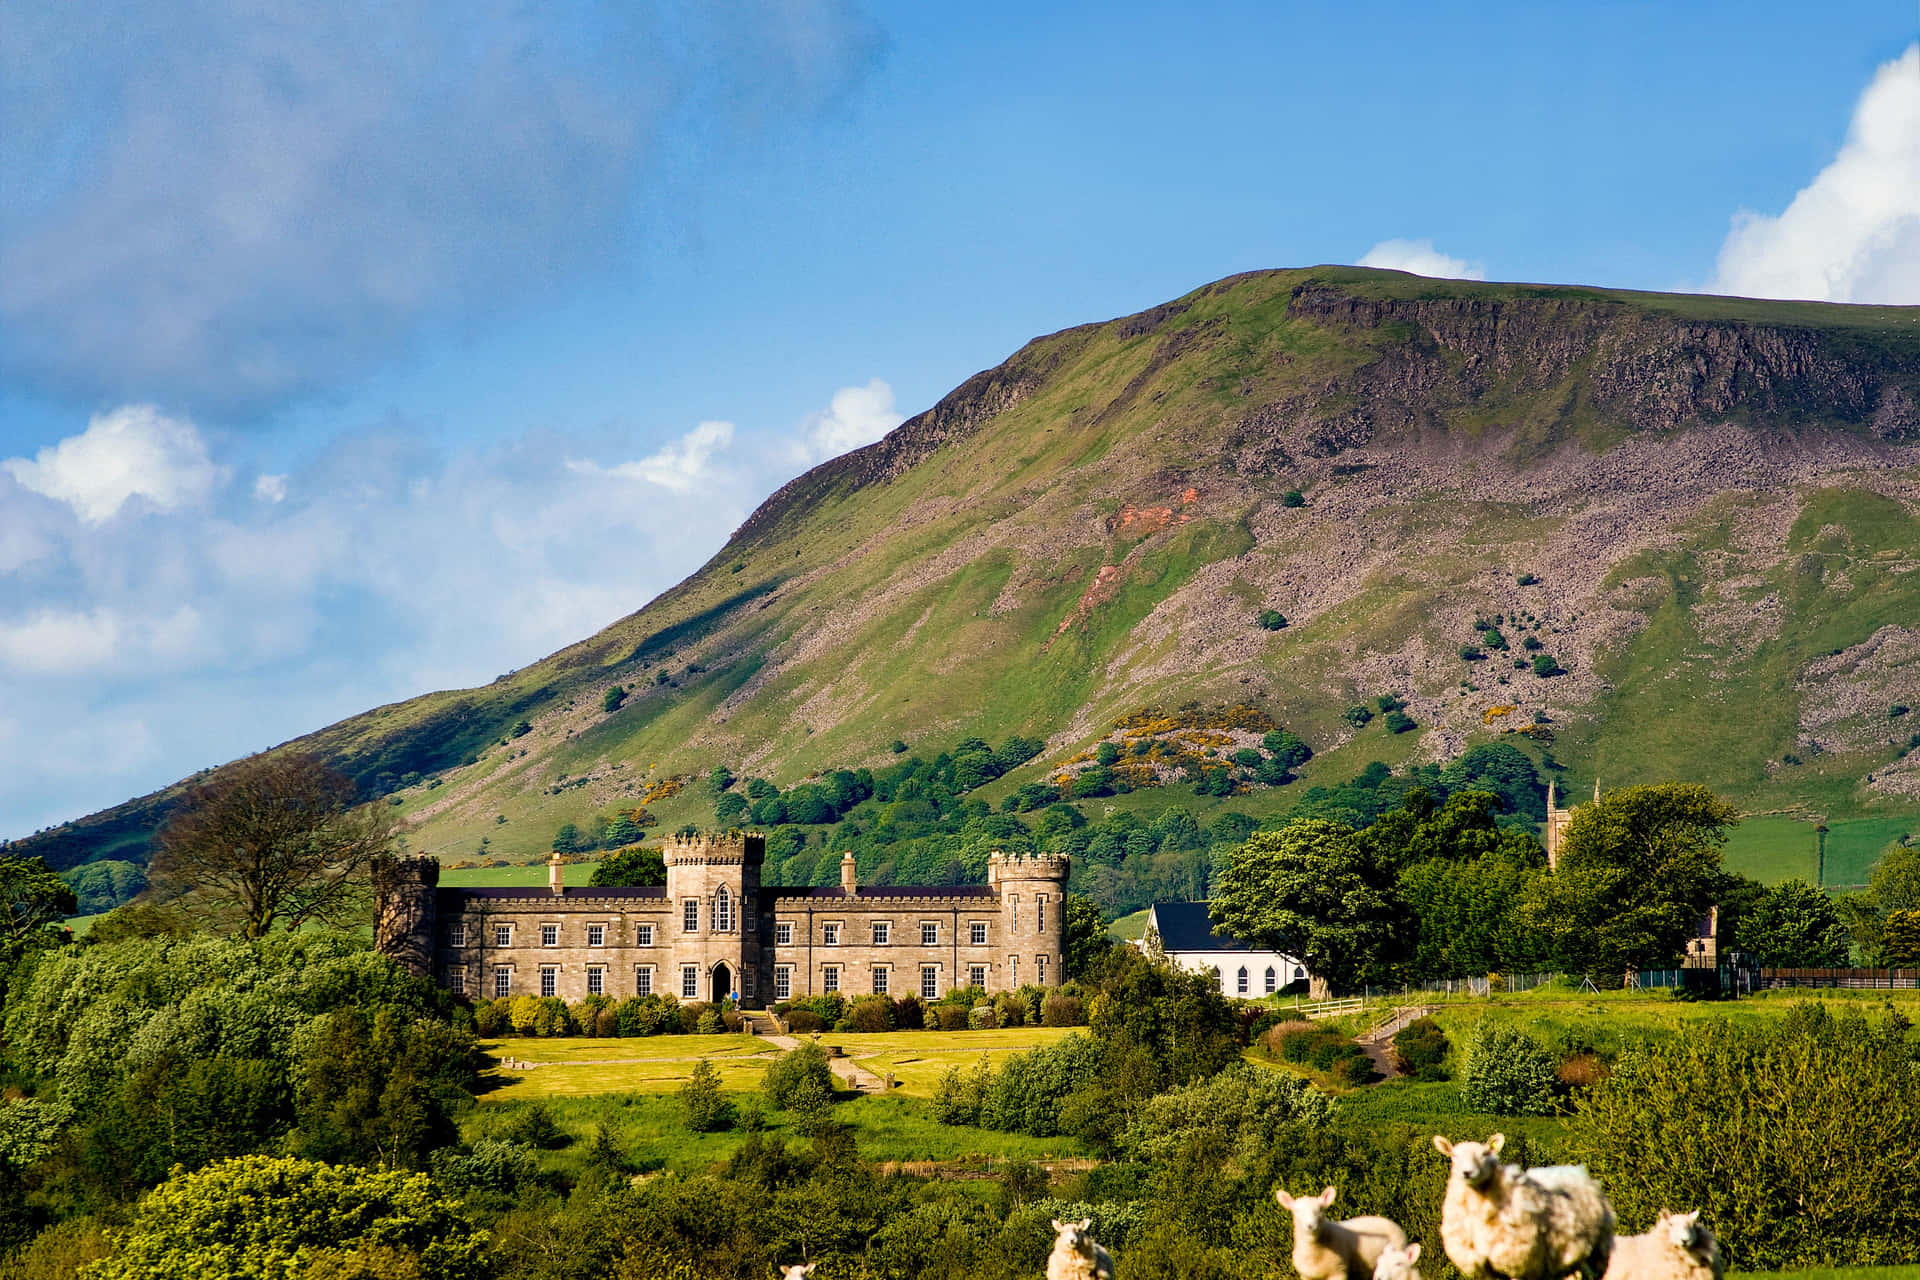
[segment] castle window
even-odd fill
[[[1037,910],[1037,930],[1044,932],[1047,926],[1046,922],[1048,895],[1038,895],[1036,900]]]
[[[984,990],[987,985],[987,966],[980,964],[969,965],[968,976],[969,986],[976,989]]]
[[[684,999],[696,999],[698,995],[698,968],[694,965],[683,965],[681,971],[681,994]]]
[[[788,922],[780,922],[775,924],[775,945],[780,946],[788,946],[792,944],[792,924]]]
[[[1009,986],[1015,989],[1019,988],[1018,956],[1009,956]]]
[[[494,946],[502,948],[511,947],[513,926],[509,924],[497,924],[494,929]]]
[[[926,922],[921,923],[921,946],[935,946],[938,942],[938,923]]]
[[[873,967],[872,974],[872,989],[875,994],[887,994],[889,990],[889,970],[885,965]]]
[[[467,946],[467,926],[463,921],[450,926],[449,935],[449,945],[457,948]]]
[[[1250,978],[1249,971],[1244,965],[1238,968],[1236,979],[1236,993],[1240,995],[1247,995],[1250,991]]]
[[[463,972],[456,970],[449,973],[448,978],[448,988],[453,995],[460,996],[465,996],[465,976]]]
[[[714,928],[717,932],[726,933],[732,932],[734,927],[732,898],[725,886],[721,886],[716,893],[714,916]]]
[[[637,946],[654,946],[654,926],[650,924],[642,924],[637,927],[636,942]]]
[[[540,990],[542,998],[557,996],[558,968],[553,966],[542,966],[540,973]]]
[[[494,998],[505,998],[511,995],[512,971],[510,967],[503,966],[494,968]]]
[[[699,900],[690,898],[683,902],[683,932],[694,933],[699,930]]]
[[[884,921],[875,921],[872,925],[872,944],[877,945],[887,945],[890,941],[890,922]]]
[[[938,997],[938,968],[934,966],[922,966],[920,971],[921,983],[921,995],[923,999],[932,1000]]]
[[[780,965],[775,968],[775,998],[777,1002],[783,1002],[791,999],[792,991],[792,966]]]
[[[650,996],[653,991],[653,966],[636,966],[635,975],[635,991],[638,996]]]
[[[756,984],[756,970],[748,967],[741,976],[743,999],[750,999],[755,996]]]
[[[826,993],[837,993],[840,988],[840,970],[838,965],[828,965],[823,967],[822,974],[822,990]]]
[[[544,924],[540,926],[541,943],[542,947],[556,947],[559,942],[559,926],[555,924]]]
[[[969,944],[975,946],[983,946],[988,944],[988,927],[986,922],[976,921],[969,923]]]
[[[841,926],[838,922],[829,922],[822,925],[822,945],[829,946],[839,946]]]
[[[1277,990],[1277,975],[1274,967],[1268,966],[1265,971],[1264,980],[1264,989],[1266,993],[1271,994]]]
[[[1037,983],[1041,986],[1047,985],[1048,956],[1044,955],[1036,956]]]
[[[602,947],[605,942],[605,925],[592,924],[587,926],[587,944],[591,947]]]
[[[604,982],[605,967],[596,965],[587,968],[587,987],[589,995],[599,995],[604,994],[605,987]]]

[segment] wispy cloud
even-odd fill
[[[827,459],[876,441],[902,423],[905,417],[896,410],[893,390],[887,382],[875,377],[864,386],[843,388],[835,393],[827,409],[810,416],[803,427],[800,438],[803,461],[809,464]]]
[[[1431,239],[1390,239],[1377,243],[1357,261],[1359,266],[1405,271],[1426,277],[1482,280],[1486,279],[1486,268],[1483,262],[1460,259],[1439,252]]]
[[[130,499],[143,498],[156,510],[169,511],[205,500],[220,477],[192,423],[164,416],[151,406],[127,406],[93,418],[84,432],[40,450],[34,459],[14,458],[0,464],[22,487],[71,506],[83,521],[97,525],[115,516]]]

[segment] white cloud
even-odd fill
[[[1833,161],[1777,217],[1744,210],[1737,214],[1720,252],[1711,291],[1744,296],[1866,303],[1920,304],[1920,48],[1919,44],[1880,68],[1858,102],[1847,138]]]
[[[887,382],[875,377],[863,387],[844,387],[835,392],[827,409],[809,416],[802,429],[802,443],[809,462],[821,461],[876,441],[902,423],[905,418],[896,410],[893,390]]]
[[[163,512],[205,500],[220,477],[192,423],[166,417],[149,405],[129,405],[91,419],[87,431],[40,450],[33,461],[15,457],[0,464],[23,487],[70,505],[83,521],[96,525],[111,519],[130,498],[142,497]]]
[[[11,623],[0,622],[0,667],[33,675],[70,674],[99,668],[112,660],[120,643],[122,627],[118,616],[108,609],[84,613],[43,610],[22,621]]]
[[[648,457],[603,469],[591,461],[569,459],[566,466],[577,473],[641,480],[678,493],[684,493],[713,480],[716,475],[714,456],[731,445],[735,429],[733,423],[722,421],[703,421],[679,440]]]
[[[287,475],[262,474],[256,478],[253,491],[256,498],[264,502],[277,503],[284,501],[287,495]]]
[[[1437,251],[1432,240],[1389,239],[1378,243],[1358,260],[1358,266],[1404,271],[1427,277],[1478,280],[1486,279],[1485,263],[1456,258]]]

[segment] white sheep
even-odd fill
[[[1681,1214],[1662,1213],[1654,1228],[1645,1234],[1616,1238],[1605,1280],[1723,1280],[1725,1260],[1711,1231],[1698,1223],[1698,1210]]]
[[[1335,1201],[1336,1188],[1328,1185],[1319,1196],[1291,1197],[1282,1187],[1275,1190],[1276,1199],[1294,1218],[1293,1264],[1304,1280],[1370,1280],[1385,1249],[1404,1249],[1407,1243],[1404,1231],[1393,1221],[1379,1216],[1362,1216],[1338,1222],[1327,1218],[1324,1211]]]
[[[783,1269],[783,1280],[806,1280],[814,1270],[816,1263],[786,1265]]]
[[[1088,1232],[1092,1219],[1084,1219],[1078,1222],[1051,1221],[1057,1237],[1047,1263],[1047,1280],[1113,1280],[1113,1262],[1106,1249],[1099,1245]]]
[[[1421,1254],[1421,1245],[1413,1242],[1403,1249],[1390,1246],[1382,1250],[1373,1274],[1374,1280],[1423,1280],[1415,1266]]]
[[[1583,1167],[1563,1166],[1522,1171],[1515,1166],[1501,1166],[1496,1159],[1505,1139],[1497,1132],[1484,1144],[1469,1142],[1454,1144],[1437,1135],[1434,1146],[1450,1158],[1452,1167],[1442,1211],[1441,1234],[1445,1253],[1466,1276],[1495,1276],[1513,1280],[1552,1280],[1571,1275],[1597,1280],[1606,1272],[1614,1235],[1614,1214],[1603,1193]]]

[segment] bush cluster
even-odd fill
[[[1374,1078],[1373,1068],[1363,1049],[1350,1037],[1333,1028],[1305,1022],[1279,1023],[1267,1032],[1267,1053],[1293,1063],[1309,1065],[1351,1086],[1364,1084]]]
[[[1463,1097],[1472,1110],[1505,1115],[1548,1115],[1556,1109],[1558,1061],[1544,1046],[1521,1030],[1505,1024],[1486,1023],[1477,1028],[1464,1045],[1460,1072]]]
[[[1438,1081],[1446,1078],[1444,1063],[1450,1044],[1444,1032],[1432,1018],[1424,1017],[1414,1021],[1395,1035],[1393,1042],[1398,1070],[1403,1074],[1424,1081]]]
[[[657,994],[643,997],[589,996],[571,1005],[556,997],[520,996],[474,1002],[472,1017],[478,1034],[488,1037],[639,1037],[664,1034],[712,1034],[739,1030],[742,1016],[731,1007],[701,1002],[683,1002],[670,995]]]

